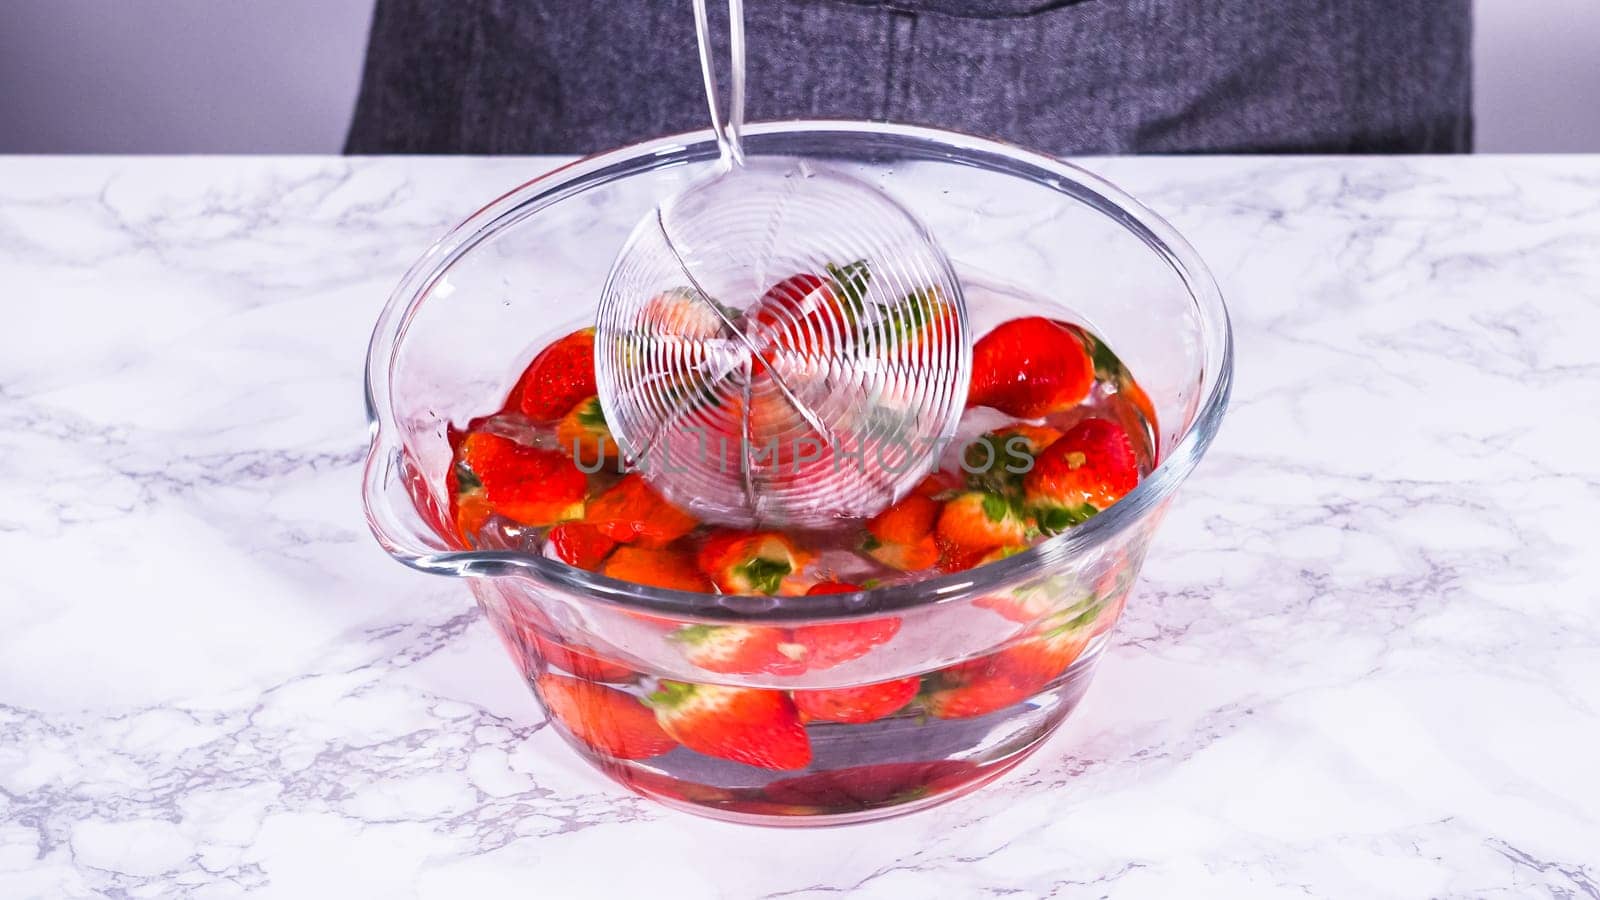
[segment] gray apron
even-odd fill
[[[965,0],[747,0],[751,120],[821,117],[888,120],[931,125],[1000,138],[1055,154],[1231,152],[1465,152],[1471,150],[1470,5],[1468,0]],[[360,95],[346,150],[351,153],[584,153],[707,126],[689,0],[378,0]]]

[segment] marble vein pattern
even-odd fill
[[[366,532],[356,489],[366,441],[360,386],[363,347],[378,309],[406,266],[452,222],[555,163],[550,159],[0,158],[0,872],[0,897],[769,897],[1600,897],[1600,220],[1600,158],[1086,160],[1171,219],[1211,264],[1231,305],[1239,353],[1234,406],[1216,447],[1178,497],[1095,686],[1081,710],[1041,752],[992,788],[922,815],[843,829],[780,832],[701,821],[627,795],[581,765],[554,736],[461,585],[408,571],[385,557]]]

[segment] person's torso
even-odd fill
[[[749,119],[843,118],[903,121],[997,137],[1051,153],[1318,150],[1460,151],[1468,145],[1470,19],[1466,0],[1229,0],[1201,3],[1184,0],[1003,0],[986,4],[954,0],[747,0]],[[616,0],[595,4],[529,0],[380,0],[366,82],[348,148],[354,152],[585,152],[706,126],[706,117],[689,0]]]

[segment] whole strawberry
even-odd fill
[[[1090,418],[1082,421],[1041,453],[1024,480],[1024,499],[1044,532],[1056,533],[1081,522],[1110,506],[1133,489],[1139,481],[1138,461],[1131,438],[1121,426],[1106,419]]]
[[[647,700],[663,730],[688,748],[704,754],[765,769],[780,770],[803,769],[811,763],[812,753],[808,738],[794,704],[784,692],[740,687],[664,681]]]
[[[475,432],[466,436],[461,445],[462,460],[482,489],[484,500],[495,513],[525,525],[539,526],[580,517],[583,513],[588,479],[568,458],[559,452],[520,444],[507,438],[485,432]]]
[[[709,593],[712,587],[709,581],[701,574],[687,555],[673,550],[621,545],[606,559],[600,571],[608,577],[643,585],[675,590]]]
[[[1081,602],[1087,598],[1056,590],[1020,585],[998,593],[981,597],[972,602],[974,606],[990,610],[1011,621],[1026,624],[1038,622],[1055,612]],[[995,551],[993,555],[1003,558],[1025,550],[1020,546]],[[987,557],[978,564],[996,561]]]
[[[598,752],[619,759],[645,759],[661,755],[673,749],[678,743],[666,732],[649,709],[637,698],[621,691],[561,675],[543,674],[534,683],[550,715],[577,739]]]
[[[1094,379],[1094,366],[1077,334],[1061,323],[1042,317],[1028,317],[1005,322],[976,342],[973,348],[973,366],[967,405],[991,407],[1020,418],[1037,418],[1074,407],[1087,396]]]
[[[936,287],[924,290],[916,290],[884,309],[878,325],[898,342],[901,358],[915,360],[918,354],[926,352],[925,348],[944,346],[954,338],[958,322],[957,308]]]
[[[597,393],[594,359],[594,329],[586,328],[563,337],[540,352],[523,373],[508,399],[507,406],[537,421],[554,421],[567,414],[582,400]]]
[[[768,626],[736,625],[690,625],[681,627],[669,637],[679,645],[687,661],[707,671],[726,674],[797,674],[804,669],[805,648],[792,642],[787,630]]]
[[[936,528],[937,537],[946,552],[947,562],[958,562],[957,567],[968,567],[994,549],[1005,546],[1026,544],[1030,535],[1029,523],[1010,500],[999,494],[980,491],[970,491],[956,496],[946,503],[941,512]]]
[[[797,626],[792,631],[790,641],[802,650],[801,658],[811,670],[827,669],[858,658],[892,639],[899,631],[902,621],[897,617],[879,617],[875,618]],[[863,589],[857,585],[839,582],[821,582],[807,590],[807,596],[857,592]]]
[[[523,629],[523,633],[547,666],[561,669],[587,681],[622,683],[633,681],[639,674],[618,662],[606,658],[590,648],[560,642],[539,632],[535,627],[530,626]]]
[[[588,471],[595,472],[606,458],[615,458],[620,452],[610,431],[598,398],[590,397],[581,401],[568,412],[557,425],[556,438],[561,450],[571,455]]]
[[[473,548],[478,547],[481,533],[493,514],[481,483],[461,462],[451,465],[446,475],[446,487],[450,504],[450,517],[464,546]]]
[[[787,579],[797,576],[810,557],[783,534],[774,531],[754,532],[719,530],[708,536],[697,557],[698,566],[724,594],[778,594]]]
[[[662,498],[639,473],[630,473],[589,503],[584,520],[614,542],[649,547],[665,546],[693,530],[698,523],[693,517]]]
[[[913,493],[867,522],[867,534],[862,549],[880,562],[901,571],[917,571],[931,568],[939,562],[939,549],[932,533],[942,505],[931,497],[918,493]]]
[[[1031,688],[1016,681],[995,654],[960,663],[927,676],[920,702],[923,709],[931,716],[942,719],[972,718],[988,714],[1021,702],[1035,691]]]
[[[1011,497],[1019,494],[1023,476],[1032,469],[1039,454],[1063,435],[1052,426],[1017,424],[986,433],[964,448],[963,467],[969,483],[975,488]]]
[[[592,571],[596,571],[617,543],[594,526],[579,522],[565,522],[552,527],[547,535],[548,546],[555,557],[570,565]]]
[[[856,724],[875,721],[891,715],[905,707],[917,695],[920,685],[920,677],[913,676],[897,680],[847,688],[793,691],[793,699],[804,720]]]
[[[952,666],[927,676],[921,699],[922,706],[932,717],[949,719],[981,716],[1018,703],[1046,688],[1078,658],[1092,637],[1095,608],[1085,613],[1065,613],[1048,619],[1028,636],[1001,651]]]
[[[799,273],[786,278],[769,288],[751,310],[751,315],[757,326],[756,341],[765,348],[761,358],[770,362],[774,354],[788,351],[815,355],[854,325],[863,310],[863,296],[870,273],[865,262],[858,261],[844,266],[827,265],[827,277],[809,273]]]
[[[653,297],[647,302],[643,311],[643,321],[647,330],[658,335],[705,340],[716,336],[724,330],[724,316],[713,302],[691,288],[680,287],[666,290]]]
[[[1049,620],[1033,635],[998,653],[998,664],[1016,685],[1030,691],[1042,689],[1063,672],[1078,658],[1094,635],[1094,613],[1099,612],[1097,607],[1084,616],[1073,616],[1064,622]]]

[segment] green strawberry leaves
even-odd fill
[[[577,416],[578,421],[587,428],[594,429],[608,429],[608,425],[601,405],[598,398],[591,398],[580,410]]]
[[[696,689],[694,685],[686,683],[667,680],[663,680],[659,682],[657,690],[641,701],[653,708],[670,710],[691,698],[694,694]]]
[[[456,462],[455,467],[458,493],[469,493],[483,488],[482,482],[475,473],[462,462]]]
[[[850,322],[854,323],[865,310],[865,295],[871,276],[869,264],[864,260],[859,260],[840,266],[830,263],[824,266],[837,296],[840,301]]]
[[[1003,522],[1011,510],[1011,504],[1002,496],[995,494],[984,494],[982,501],[982,507],[986,516],[991,522]]]
[[[880,325],[901,341],[907,341],[914,337],[932,322],[945,305],[942,294],[936,289],[915,290],[899,302],[886,310]]]
[[[1100,511],[1088,503],[1073,507],[1062,507],[1044,508],[1037,511],[1036,518],[1040,530],[1047,535],[1058,534],[1085,522]]]
[[[757,557],[736,567],[735,571],[746,579],[756,591],[769,595],[776,594],[783,579],[792,572],[792,567],[786,562]]]

